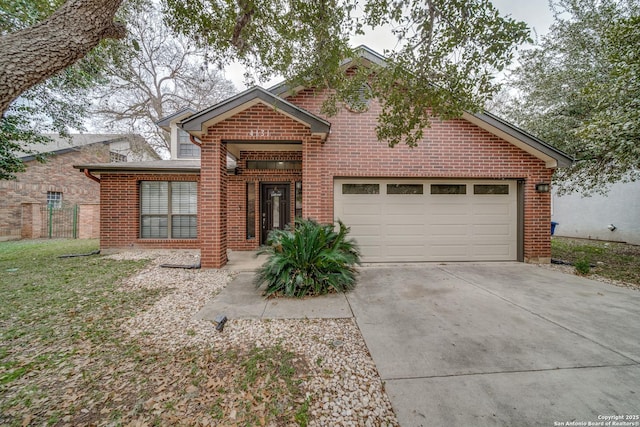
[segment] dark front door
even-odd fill
[[[282,229],[289,224],[290,218],[289,193],[290,187],[288,183],[278,183],[276,184],[262,184],[261,205],[261,243],[266,243],[269,232],[274,229]]]

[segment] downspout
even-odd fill
[[[83,169],[85,176],[86,176],[91,179],[99,183],[101,182],[101,179],[91,174],[89,170],[89,169],[84,168],[86,169]]]
[[[194,136],[190,134],[189,133],[189,137],[191,142],[199,147],[203,146],[202,145],[201,142],[197,142]]]

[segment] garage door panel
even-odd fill
[[[485,237],[498,236],[502,237],[505,236],[511,236],[512,232],[510,226],[506,224],[475,224],[471,226],[472,235],[479,236],[487,236]]]
[[[351,236],[358,236],[358,239],[373,239],[380,240],[381,227],[379,224],[367,225],[360,224],[349,226]]]
[[[392,244],[386,245],[386,249],[394,256],[406,257],[411,256],[421,257],[423,252],[425,251],[425,247],[424,243],[419,243],[414,245],[406,244]]]
[[[466,244],[454,244],[446,243],[444,244],[431,244],[430,247],[431,256],[437,260],[452,260],[465,257],[468,256],[468,248]]]
[[[440,203],[436,204],[430,204],[426,206],[430,214],[434,216],[465,216],[469,214],[469,207],[467,203]]]
[[[413,247],[411,248],[419,247],[424,248],[425,244],[423,239],[412,236],[394,236],[385,238],[385,244],[384,246],[390,249],[393,248],[392,253],[396,253],[396,251],[403,253],[402,247]]]
[[[515,181],[460,180],[392,179],[340,179],[335,181],[335,216],[351,228],[351,236],[355,238],[361,249],[363,262],[438,261],[493,260],[515,260],[517,256],[517,194]],[[358,184],[377,184],[381,190],[380,194],[363,195],[341,194],[343,183]],[[387,184],[423,185],[424,194],[386,194]],[[430,194],[430,183],[466,186],[467,194]],[[509,194],[474,194],[475,184],[486,185],[509,185]]]
[[[511,216],[513,211],[511,204],[503,203],[497,203],[493,205],[487,204],[483,204],[479,205],[477,204],[473,205],[472,210],[473,214],[479,216],[493,216],[498,215],[507,216]]]
[[[407,223],[403,223],[401,224],[393,224],[385,226],[385,232],[386,236],[417,236],[417,230],[420,230],[424,224],[417,223],[413,224]],[[425,232],[418,231],[420,239]]]
[[[468,236],[470,233],[470,226],[467,224],[449,224],[438,224],[429,227],[430,236],[431,235],[436,237],[441,236]]]
[[[379,216],[382,212],[382,208],[379,203],[363,203],[351,202],[348,204],[343,205],[340,213],[342,216],[353,215],[374,216]]]
[[[488,255],[499,257],[511,257],[511,249],[510,245],[500,244],[493,244],[495,245],[487,244],[478,244],[473,246],[473,250],[472,255],[480,260]]]
[[[392,215],[415,215],[421,217],[424,213],[424,203],[415,203],[406,203],[394,205],[388,205],[384,206],[383,211],[385,214]]]

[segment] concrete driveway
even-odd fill
[[[373,267],[363,268],[357,289],[346,296],[387,390],[401,426],[526,426],[605,425],[615,415],[630,417],[616,419],[640,427],[640,325],[640,292],[605,284],[520,263],[455,263]]]

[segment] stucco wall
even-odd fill
[[[596,195],[589,197],[583,197],[579,194],[571,194],[560,197],[554,193],[553,197],[552,220],[558,223],[554,234],[560,236],[624,242],[640,245],[640,182],[613,184],[606,196]],[[607,227],[612,223],[616,228],[613,232]]]

